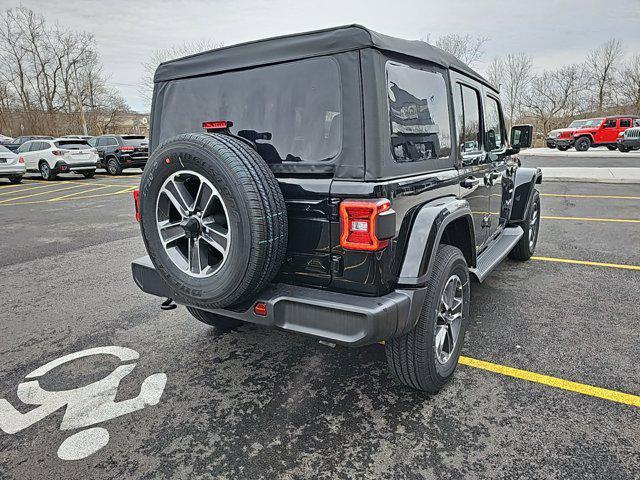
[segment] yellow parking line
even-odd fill
[[[87,191],[78,192],[79,196],[75,196],[67,200],[71,200],[86,199],[88,198],[105,197],[131,193],[135,187],[128,187],[119,191],[107,193],[88,195],[84,195]],[[6,203],[0,202],[0,207],[16,206],[21,205],[30,205],[35,204],[52,203],[48,198],[44,200],[38,200],[32,201],[18,202]],[[64,201],[68,198],[58,199],[57,200]]]
[[[75,197],[75,199],[80,199],[93,198],[107,196],[111,196],[128,193],[132,192],[136,187],[128,187],[124,189],[114,192],[100,194],[88,195],[83,195]],[[87,192],[83,192],[81,193],[85,193]]]
[[[0,200],[0,204],[31,197],[62,191],[69,190],[83,185],[74,185],[72,186],[66,187],[58,189],[53,190],[49,190],[31,194]]]
[[[636,196],[629,196],[607,195],[597,195],[575,194],[566,194],[544,193],[540,193],[541,196],[557,197],[580,198],[608,199],[615,199],[636,200],[640,200],[640,197]]]
[[[623,219],[607,218],[585,217],[576,217],[554,216],[541,216],[542,219],[553,220],[565,220],[580,221],[603,222],[628,223],[640,223],[640,220],[636,219]]]
[[[49,184],[32,186],[20,185],[21,189],[17,190],[13,190],[4,192],[0,192],[0,195],[9,195],[31,190],[38,189],[46,187],[55,187],[55,184],[51,183],[47,183]]]
[[[602,388],[580,383],[566,380],[525,370],[518,369],[468,357],[460,356],[459,363],[468,366],[489,371],[495,373],[549,386],[552,387],[603,399],[610,401],[633,406],[640,407],[640,396],[635,395]]]
[[[84,194],[95,191],[108,188],[113,188],[107,185],[102,185],[104,186],[99,186],[89,189],[83,190],[81,191],[68,194],[58,197],[46,200],[48,202],[54,202]]]
[[[580,265],[595,266],[611,268],[625,269],[632,270],[640,270],[640,266],[634,265],[619,264],[598,262],[578,260],[560,258],[548,257],[544,257],[534,256],[530,258],[533,260],[553,262],[572,264]]]

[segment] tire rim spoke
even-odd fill
[[[458,344],[464,313],[464,291],[462,283],[459,277],[454,274],[449,277],[442,291],[439,308],[437,312],[434,334],[434,342],[435,356],[438,363],[443,365],[449,362]]]
[[[224,264],[228,256],[231,245],[231,233],[229,229],[229,217],[225,203],[218,191],[210,181],[197,172],[184,170],[175,173],[165,180],[156,201],[156,217],[158,233],[169,258],[181,271],[193,277],[203,278],[215,274]]]

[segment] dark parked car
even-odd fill
[[[5,147],[14,152],[23,144],[28,141],[33,140],[40,140],[38,139],[46,140],[50,140],[54,138],[50,136],[21,136],[16,138],[10,143],[4,144]]]
[[[149,255],[132,262],[133,277],[142,291],[182,303],[196,319],[220,329],[232,328],[247,322],[276,327],[340,345],[356,346],[385,341],[389,369],[402,384],[432,393],[440,389],[455,371],[470,317],[470,280],[482,281],[508,255],[517,260],[529,260],[537,244],[541,203],[535,186],[542,181],[540,169],[518,167],[513,154],[532,143],[532,126],[514,126],[509,141],[497,89],[455,57],[423,42],[395,39],[354,25],[232,46],[164,63],[156,71],[152,114],[151,156],[134,197],[143,238]]]
[[[148,158],[148,141],[146,137],[142,135],[103,135],[89,139],[89,143],[98,151],[99,159],[98,168],[105,168],[110,175],[117,175],[121,174],[123,169],[130,168],[144,168]]]

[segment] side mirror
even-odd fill
[[[511,134],[510,141],[512,149],[518,150],[531,147],[532,143],[533,133],[533,125],[516,125],[511,128]]]

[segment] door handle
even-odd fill
[[[459,184],[464,188],[470,189],[479,185],[481,180],[478,178],[471,176],[466,178]]]

